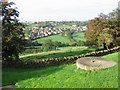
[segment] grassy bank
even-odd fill
[[[118,87],[118,67],[117,65],[113,67],[106,69],[95,71],[87,71],[79,69],[76,69],[76,65],[74,64],[65,64],[67,65],[53,66],[52,66],[44,68],[40,68],[24,69],[11,69],[9,68],[3,69],[3,85],[8,85],[13,84],[11,85],[16,85],[16,87],[25,88],[107,88]],[[118,53],[115,53],[111,54],[108,55],[102,57],[105,58],[111,59],[117,62],[118,62]]]
[[[88,53],[86,52],[91,52],[95,50],[96,49],[84,47],[60,47],[62,48],[58,48],[58,50],[46,52],[37,53],[33,54],[29,54],[23,55],[20,56],[21,60],[26,60],[35,59],[39,60],[38,59],[53,58],[56,58],[61,57],[61,58],[69,56],[73,56]]]

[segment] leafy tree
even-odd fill
[[[88,29],[85,33],[86,39],[87,37],[87,43],[88,41],[90,46],[92,43],[93,43],[97,49],[99,46],[98,41],[99,33],[102,31],[103,27],[102,23],[101,23],[103,19],[104,18],[97,17],[93,19],[88,21]]]
[[[116,45],[120,46],[120,9],[116,9],[116,15],[115,19],[112,20],[112,25],[110,25],[115,27],[112,27],[113,31],[113,34],[114,40],[116,44]]]
[[[77,25],[85,26],[89,23],[86,21],[81,21],[81,23]]]
[[[85,45],[85,41],[79,40],[77,43],[78,46],[84,46]]]
[[[70,39],[74,38],[72,36],[72,32],[71,31],[67,31],[66,34],[66,36]]]
[[[107,15],[105,15],[102,13],[99,15],[100,16],[91,20],[89,20],[88,25],[88,29],[85,33],[85,34],[87,38],[87,42],[89,41],[91,43],[95,43],[95,44],[98,48],[101,43],[104,47],[104,49],[106,49],[110,48],[114,46],[120,45],[120,14],[119,16],[120,12],[118,8],[117,10],[115,10]]]
[[[47,40],[46,39],[43,45],[44,49],[44,51],[56,50],[56,46],[57,47],[55,43],[50,39]]]
[[[2,57],[4,61],[19,60],[19,53],[20,53],[24,50],[24,46],[26,43],[25,37],[24,36],[23,29],[24,25],[18,21],[19,13],[16,9],[18,8],[13,8],[12,5],[16,4],[12,2],[8,3],[9,2],[2,2],[2,8],[1,6],[2,10],[1,8],[2,12],[2,42],[3,40],[2,45]]]
[[[98,38],[98,42],[107,46],[105,46],[106,48],[107,49],[108,49],[110,44],[113,42],[113,38],[112,35],[107,33],[107,32],[109,28],[105,28],[104,30],[103,28],[104,32],[100,33]]]
[[[46,26],[46,22],[38,22],[38,26],[41,27],[45,27]]]
[[[113,46],[117,46],[120,45],[120,9],[117,9],[112,12],[108,14],[108,18],[109,18],[106,23],[107,23],[106,26],[108,29],[109,27],[109,32],[112,36],[113,38],[113,42],[111,42],[115,45]]]

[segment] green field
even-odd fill
[[[58,35],[54,35],[46,37],[39,39],[36,40],[41,43],[42,43],[46,40],[51,39],[53,41],[58,41],[63,43],[67,43],[68,44],[72,42],[66,37],[60,35],[60,34]]]
[[[83,32],[77,32],[73,34],[74,39],[77,41],[86,41],[86,40],[85,36]]]
[[[54,35],[46,37],[39,39],[36,40],[41,43],[42,43],[46,40],[51,39],[53,41],[57,41],[63,43],[70,44],[74,42],[72,41],[74,40],[79,41],[79,40],[84,41],[86,41],[86,37],[85,39],[84,34],[83,32],[75,32],[72,36],[73,38],[73,40],[69,39],[68,37],[60,35],[61,34],[55,35]]]
[[[58,48],[58,50],[51,51],[47,52],[44,52],[32,54],[20,55],[21,60],[26,60],[24,61],[29,60],[35,59],[38,60],[46,58],[57,58],[61,57],[61,58],[65,57],[78,55],[83,54],[94,51],[96,50],[92,48],[88,48],[84,46],[83,47],[81,46],[73,47],[75,46],[71,47],[73,46],[69,47],[62,47]]]
[[[3,74],[2,72],[3,78],[3,85],[16,85],[17,88],[114,88],[112,87],[117,88],[118,86],[118,65],[115,66],[110,68],[101,70],[93,71],[87,71],[79,69],[77,69],[75,64],[67,64],[58,66],[53,66],[42,68],[31,68],[25,69],[13,69],[9,68],[3,69]],[[111,59],[117,62],[118,62],[118,53],[114,53],[112,54],[110,54],[102,57],[106,58]]]

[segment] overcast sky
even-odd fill
[[[15,2],[16,6],[17,8],[18,6],[18,10],[20,13],[20,20],[25,21],[73,21],[71,20],[78,21],[82,21],[91,19],[97,16],[98,16],[98,14],[102,12],[106,14],[107,14],[113,10],[118,7],[118,1],[120,0],[8,0]]]

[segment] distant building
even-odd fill
[[[78,25],[72,25],[72,27],[76,27]]]
[[[81,26],[82,31],[86,31],[87,30],[87,26]]]
[[[37,33],[39,28],[37,27],[33,27],[32,30],[32,32]]]

